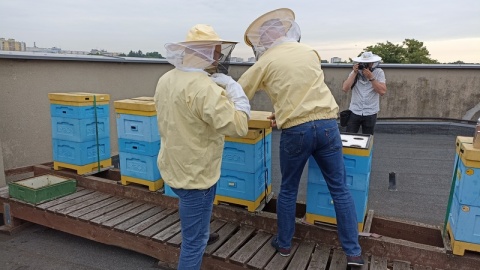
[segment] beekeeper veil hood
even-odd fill
[[[166,60],[177,68],[185,71],[200,70],[205,70],[211,73],[221,72],[222,73],[227,74],[231,54],[237,42],[222,40],[210,25],[198,24],[191,28],[187,34],[186,42],[168,43],[165,45],[166,51]]]
[[[292,10],[285,8],[275,10],[271,11],[261,16],[251,23],[244,35],[245,43],[252,48],[257,59],[257,60],[270,48],[285,42],[300,42],[301,32],[299,27],[295,20],[295,16]]]

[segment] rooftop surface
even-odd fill
[[[416,128],[409,125],[390,125],[386,123],[379,123],[374,139],[368,210],[374,209],[376,215],[392,217],[434,225],[441,225],[444,221],[454,166],[455,152],[455,140],[458,135],[467,136],[474,131],[472,125],[459,126],[446,124],[439,126],[427,123]],[[120,248],[109,246],[37,225],[34,225],[12,236],[0,234],[0,264],[2,269],[158,269],[154,258]],[[281,132],[275,129],[272,133],[272,179],[273,193],[278,194],[280,179],[278,156],[278,148]],[[302,177],[298,201],[305,201],[306,187],[306,169]],[[397,191],[389,191],[389,172],[396,172]]]

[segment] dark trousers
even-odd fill
[[[377,114],[369,115],[367,116],[357,115],[352,112],[349,118],[347,125],[346,132],[351,133],[358,133],[358,132],[361,126],[362,128],[362,134],[369,134],[373,135],[377,117]]]

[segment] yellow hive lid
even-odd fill
[[[124,110],[139,111],[156,112],[155,104],[152,98],[151,102],[150,100],[136,99],[126,99],[122,100],[114,101],[114,108],[117,110]]]
[[[270,116],[271,116],[272,112],[262,111],[251,111],[251,115],[248,124],[249,129],[252,128],[264,128],[266,129],[271,127],[271,120],[266,118]]]
[[[262,139],[264,135],[263,135],[265,131],[265,136],[269,135],[272,131],[272,127],[267,129],[249,129],[249,130],[246,136],[239,138],[231,137],[229,136],[225,136],[225,141],[243,143],[250,144],[254,144]]]
[[[110,100],[110,95],[108,94],[89,93],[83,92],[70,92],[68,93],[49,93],[48,96],[51,102],[57,101],[78,102],[87,102],[89,103],[94,101],[94,95],[95,97],[96,102],[105,102]]]
[[[460,146],[459,156],[460,154],[462,157],[463,158],[470,161],[480,161],[480,149],[478,149],[474,148],[472,143],[464,142],[462,142]]]
[[[150,101],[154,101],[154,98],[152,97],[134,97],[136,98],[132,98],[130,99],[137,100]]]

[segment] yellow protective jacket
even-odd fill
[[[161,147],[157,162],[163,181],[173,188],[192,189],[206,189],[212,186],[219,180],[225,135],[236,137],[246,136],[248,129],[248,123],[247,116],[244,112],[235,110],[233,103],[228,100],[224,89],[216,85],[210,78],[207,73],[202,71],[188,72],[175,69],[166,73],[159,79],[154,97],[157,113],[158,126],[161,138]]]
[[[286,42],[268,49],[255,64],[246,71],[240,78],[238,82],[242,87],[250,101],[258,90],[265,90],[273,103],[278,128],[287,128],[315,120],[324,119],[336,119],[338,112],[338,106],[329,88],[324,82],[324,74],[320,64],[320,58],[317,52],[312,48],[306,45],[295,42]]]

